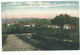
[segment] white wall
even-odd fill
[[[10,26],[10,24],[7,24],[7,26]]]
[[[30,25],[25,25],[25,27],[30,27]]]

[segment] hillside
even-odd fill
[[[16,18],[11,18],[13,19],[2,19],[2,23],[6,23],[16,21],[16,22],[28,20],[41,19],[39,18],[24,18],[20,19]]]

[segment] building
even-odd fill
[[[50,25],[50,28],[59,28],[59,26],[55,25]]]
[[[50,27],[50,25],[43,25],[43,27]]]
[[[55,25],[43,25],[43,27],[55,28],[59,28],[59,26]]]
[[[12,26],[10,25],[19,24],[14,22],[11,22],[7,23],[7,26]]]
[[[70,24],[66,24],[62,27],[65,29],[72,29],[76,26],[71,26]]]
[[[34,23],[22,23],[24,24],[20,24],[20,26],[29,27],[35,27],[36,24]]]

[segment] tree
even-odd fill
[[[55,18],[51,20],[52,22],[52,24],[59,25],[61,28],[62,31],[64,25],[67,24],[74,25],[78,24],[78,21],[76,17],[72,17],[66,14],[62,15],[64,14],[60,14],[60,15],[55,17]]]

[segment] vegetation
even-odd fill
[[[2,45],[3,47],[6,42],[7,36],[7,34],[3,34],[2,37]]]
[[[17,24],[9,26],[6,25],[8,24],[2,24],[2,33],[5,34],[15,34],[20,33],[18,34],[23,33],[38,33],[34,35],[33,35],[31,39],[30,40],[25,37],[27,36],[21,35],[17,35],[19,38],[28,43],[29,43],[34,46],[38,48],[38,49],[47,50],[63,50],[61,49],[65,50],[63,49],[69,49],[67,50],[72,49],[70,50],[75,49],[73,50],[78,49],[79,49],[79,18],[75,17],[72,17],[66,14],[65,15],[61,14],[61,15],[55,17],[55,18],[51,20],[46,19],[42,19],[36,20],[38,19],[32,20],[21,21],[18,23],[36,23],[36,26],[34,27],[24,27]],[[61,28],[56,28],[58,29],[54,28],[42,27],[42,25],[51,25],[54,24],[61,26]],[[76,27],[73,29],[63,29],[63,25],[66,24],[74,25]],[[4,37],[3,38],[4,40]],[[3,42],[4,44],[4,41]]]
[[[66,31],[68,30],[63,30],[63,33],[60,33],[62,32],[58,29],[52,29],[44,28],[40,28],[44,31],[40,31],[40,30],[36,33],[38,34],[34,34],[31,39],[27,39],[27,36],[23,35],[17,35],[17,37],[18,37],[24,41],[38,48],[38,49],[45,50],[75,50],[79,49],[79,40],[77,39],[79,39],[76,35],[74,38],[75,33],[74,35],[73,33],[74,33],[73,30],[70,30]],[[63,41],[63,39],[70,40],[72,40],[72,42],[67,41]],[[73,34],[72,36],[71,37],[71,33]],[[47,29],[47,30],[46,31],[46,29]],[[58,32],[58,33],[57,34],[57,32]],[[67,33],[64,33],[65,32]],[[69,32],[70,32],[70,33],[69,34]],[[75,38],[76,38],[76,39],[75,40]]]
[[[55,18],[51,20],[53,25],[54,24],[55,24],[60,26],[62,31],[64,25],[66,24],[75,25],[76,26],[77,25],[78,27],[79,22],[79,18],[75,17],[72,17],[66,14],[62,15],[64,14],[60,14],[60,15],[55,17]]]

